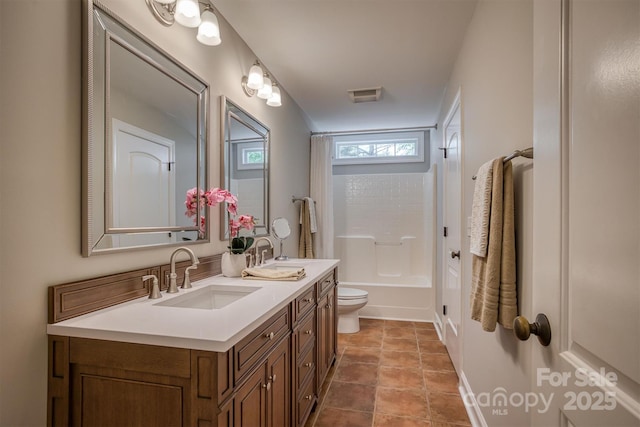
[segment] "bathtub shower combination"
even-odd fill
[[[422,321],[433,321],[434,295],[432,284],[434,248],[435,190],[434,173],[433,168],[427,173],[345,175],[334,176],[334,210],[335,236],[334,245],[335,257],[340,259],[340,288],[353,288],[368,292],[368,302],[360,311],[360,316],[364,317]]]

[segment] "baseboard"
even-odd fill
[[[472,427],[489,427],[483,416],[474,394],[471,389],[470,385],[467,380],[464,372],[461,372],[459,376],[459,392],[461,396],[471,423]]]
[[[440,341],[444,342],[443,325],[442,320],[438,314],[439,313],[434,313],[434,326],[440,340]]]

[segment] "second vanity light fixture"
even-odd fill
[[[207,0],[146,0],[148,7],[159,22],[166,26],[171,26],[175,22],[190,28],[198,28],[197,39],[200,43],[211,46],[215,46],[221,43],[219,24],[211,3]],[[199,5],[202,5],[202,13]]]
[[[268,73],[264,72],[258,60],[256,63],[250,68],[248,76],[243,76],[242,81],[242,86],[246,95],[250,97],[257,95],[258,97],[266,100],[267,105],[276,107],[281,106],[281,94],[280,90],[277,86],[277,83],[270,78]]]

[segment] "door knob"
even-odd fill
[[[458,258],[459,260],[460,258],[460,252],[459,250],[457,251],[450,251],[450,255],[452,259]]]
[[[549,346],[551,339],[551,328],[548,319],[545,314],[541,313],[537,315],[534,323],[529,323],[527,319],[523,316],[519,316],[515,318],[513,324],[514,332],[517,338],[525,342],[529,338],[531,334],[537,335],[540,343],[544,346]]]

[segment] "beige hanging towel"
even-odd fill
[[[514,202],[512,168],[511,162],[503,163],[503,158],[493,160],[492,174],[491,203],[489,218],[489,224],[487,248],[487,255],[483,257],[472,254],[471,311],[471,318],[480,322],[484,331],[494,331],[498,322],[506,329],[513,329],[513,321],[517,314],[516,275],[514,210]]]
[[[489,216],[491,208],[491,199],[493,179],[493,161],[489,161],[482,165],[477,172],[473,197],[471,221],[470,252],[478,256],[483,257],[487,255],[489,220]]]
[[[312,234],[310,225],[310,211],[309,204],[314,202],[313,201],[309,202],[310,199],[304,198],[301,204],[301,218],[300,235],[298,251],[298,258],[307,258],[314,259]]]

